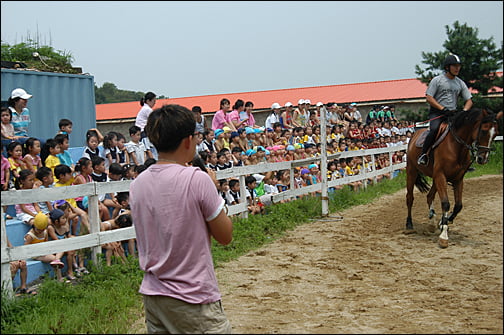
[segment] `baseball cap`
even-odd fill
[[[350,106],[355,107],[358,105],[354,102],[355,103],[351,103]]]
[[[281,107],[279,103],[276,102],[272,104],[271,109],[280,109]]]
[[[323,103],[321,102],[317,102],[316,106],[318,107],[319,106],[323,106]]]
[[[239,133],[237,132],[231,132],[231,134],[230,138],[233,139],[235,137],[239,137]]]
[[[306,103],[305,102],[305,100],[303,99],[299,99],[298,104],[299,105]]]
[[[290,107],[294,105],[290,102],[286,102],[284,106],[286,107]]]
[[[224,127],[223,128],[224,133],[227,133],[232,132],[231,128],[230,128],[226,126]]]
[[[311,164],[307,167],[310,169],[314,168],[318,168],[319,167],[315,164]]]
[[[224,131],[223,129],[217,129],[214,131],[215,137],[217,137],[221,134],[225,132]]]
[[[248,156],[252,156],[250,155],[255,154],[257,153],[257,151],[252,149],[248,149],[246,152],[247,157]]]
[[[245,130],[246,134],[250,134],[255,133],[254,129],[250,127],[246,127]]]
[[[308,99],[303,100],[305,101],[305,104],[311,104],[311,101]]]
[[[33,96],[29,94],[23,89],[21,88],[17,88],[12,91],[11,96],[12,99],[17,98],[25,99],[29,99]]]
[[[294,151],[295,149],[294,145],[288,145],[286,148],[287,151]]]
[[[63,216],[64,214],[65,213],[61,210],[56,208],[51,211],[50,211],[49,215],[51,220],[53,221],[57,220]]]
[[[310,172],[308,169],[304,168],[301,170],[301,175],[307,174],[311,173]]]

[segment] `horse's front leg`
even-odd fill
[[[460,181],[453,184],[454,194],[454,198],[455,204],[452,212],[448,219],[448,220],[451,224],[455,218],[460,211],[461,211],[463,206],[462,203],[463,183],[463,179],[460,180]]]
[[[436,177],[433,184],[436,184],[437,192],[441,201],[442,216],[439,222],[439,228],[441,232],[438,239],[438,243],[441,248],[445,248],[448,247],[448,221],[450,205],[447,192],[447,185],[445,176],[441,173],[438,177]]]

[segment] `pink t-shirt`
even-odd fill
[[[252,113],[250,113],[249,115],[248,113],[248,118],[247,122],[243,125],[245,126],[254,127],[255,125],[255,121],[254,117]]]
[[[233,123],[233,121],[237,121],[235,122],[239,123],[242,121],[240,119],[239,112],[236,110],[234,110],[228,114],[228,121],[229,123]]]
[[[212,120],[212,128],[215,132],[216,129],[221,129],[225,126],[225,122],[228,122],[228,119],[226,113],[222,110],[220,110],[216,112]]]
[[[218,195],[215,185],[208,174],[195,167],[186,167],[176,164],[153,164],[131,182],[129,203],[136,234],[140,268],[144,271],[144,276],[139,292],[145,295],[155,295],[168,296],[194,304],[203,304],[219,301],[221,297],[214,270],[211,249],[211,239],[207,222],[217,217],[224,205],[224,199]]]

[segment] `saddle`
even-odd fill
[[[449,131],[449,129],[448,124],[444,123],[443,123],[439,126],[437,138],[429,150],[430,151],[437,147],[444,139],[447,135]],[[423,147],[423,145],[428,134],[430,130],[426,130],[428,131],[423,132],[418,138],[415,143],[416,147],[419,148]]]

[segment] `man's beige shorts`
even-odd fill
[[[207,304],[191,304],[174,298],[163,296],[150,296],[144,295],[143,297],[147,329],[148,334],[178,334],[189,333],[193,334],[197,333],[202,334],[232,334],[232,328],[230,323],[225,314],[220,300],[216,302]]]

